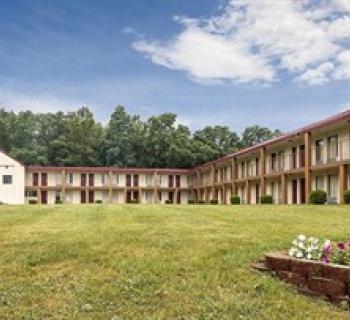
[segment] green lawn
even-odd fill
[[[120,206],[97,205],[87,206],[62,206],[52,207],[46,206],[0,207],[0,319],[269,319],[350,319],[349,313],[320,300],[313,299],[297,294],[294,289],[272,278],[250,270],[249,264],[263,255],[267,251],[286,249],[294,236],[301,233],[323,237],[341,239],[349,237],[350,217],[350,208],[334,206],[161,206],[124,205]]]

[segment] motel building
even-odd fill
[[[261,195],[272,195],[274,204],[307,204],[310,191],[318,189],[326,191],[328,195],[328,203],[343,203],[343,192],[350,187],[350,109],[327,119],[317,122],[281,136],[212,161],[191,169],[167,169],[100,167],[70,167],[24,166],[4,153],[0,151],[0,202],[7,204],[22,204],[32,202],[43,204],[68,203],[74,204],[99,202],[116,204],[137,202],[144,203],[162,203],[187,204],[188,200],[203,201],[217,200],[221,204],[229,204],[231,195],[239,195],[242,204],[258,204]]]

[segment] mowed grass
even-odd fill
[[[62,206],[38,206],[0,207],[0,319],[243,319],[350,319],[350,313],[323,301],[299,295],[293,288],[271,277],[252,271],[248,265],[268,251],[287,249],[293,237],[300,233],[336,239],[349,238],[350,208],[335,206],[200,206],[85,205]]]

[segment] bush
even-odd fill
[[[200,200],[199,199],[198,204],[205,204],[205,201],[204,200]]]
[[[216,199],[211,199],[209,203],[213,205],[217,205],[218,204],[218,200]]]
[[[62,204],[63,203],[62,200],[58,199],[56,199],[55,202],[55,204]]]
[[[309,202],[312,204],[325,204],[327,200],[327,194],[325,191],[321,190],[313,190],[309,195]]]
[[[137,199],[133,199],[129,200],[129,203],[132,204],[138,204],[139,202],[139,200]]]
[[[37,200],[33,199],[31,199],[27,202],[30,204],[37,204],[38,203]]]
[[[271,195],[262,195],[260,198],[260,203],[263,204],[273,204],[273,199]]]
[[[166,201],[165,199],[165,204],[171,204],[174,202],[171,200],[167,199]]]
[[[195,204],[195,200],[191,199],[189,199],[188,202],[188,204]]]
[[[350,190],[346,190],[344,193],[344,203],[346,204],[350,204]]]
[[[95,203],[98,204],[102,204],[103,202],[103,201],[99,199],[100,200],[96,200]]]
[[[240,204],[240,197],[236,195],[232,196],[230,200],[231,200],[231,204]]]

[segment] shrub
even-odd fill
[[[200,200],[199,199],[198,204],[205,204],[205,201],[204,200]]]
[[[56,199],[55,202],[55,204],[62,204],[63,203],[61,199]]]
[[[350,204],[350,190],[346,190],[344,193],[344,203],[346,204]]]
[[[313,190],[309,195],[309,202],[312,204],[325,204],[327,200],[327,194],[325,191],[321,190]]]
[[[273,204],[273,199],[271,195],[262,195],[260,198],[260,203],[263,204]]]
[[[30,204],[37,204],[37,200],[33,199],[31,199],[27,202]]]
[[[230,200],[231,200],[231,204],[240,204],[240,197],[236,195],[232,196]]]
[[[188,202],[188,204],[195,204],[195,200],[193,199],[189,199]]]
[[[218,200],[216,199],[211,199],[209,203],[212,205],[217,205],[218,204]]]
[[[102,204],[103,202],[103,201],[99,199],[100,200],[96,200],[95,203],[98,204]]]
[[[165,204],[173,204],[173,201],[169,199],[167,199],[166,201],[165,199]]]
[[[139,200],[137,199],[133,199],[129,200],[129,203],[132,204],[138,204],[139,202]]]

